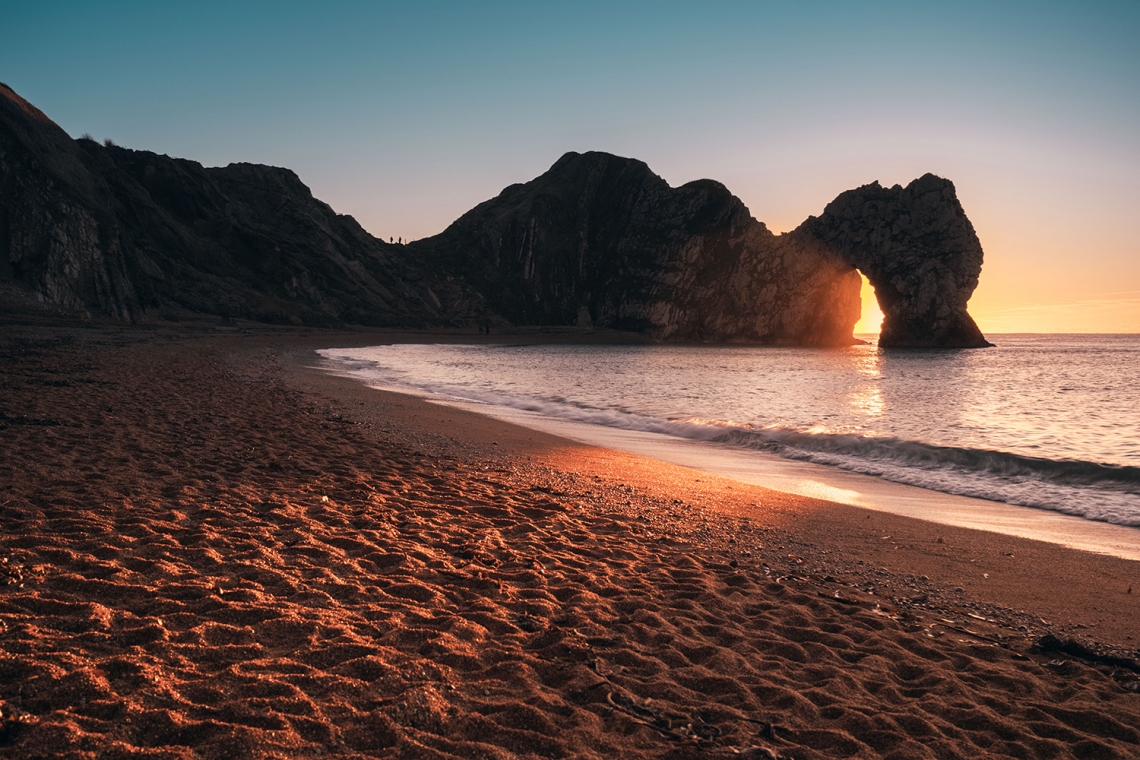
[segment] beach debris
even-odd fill
[[[1008,644],[999,636],[991,636],[957,625],[952,621],[945,619],[939,621],[931,624],[931,630],[936,626],[940,626],[947,629],[1002,648],[1008,649]],[[985,621],[985,618],[976,618]]]
[[[778,760],[779,756],[774,752],[767,748],[753,746],[745,748],[734,749],[734,754],[740,758],[746,758],[750,760]]]
[[[673,721],[659,712],[646,706],[640,705],[630,696],[613,691],[608,691],[606,697],[607,703],[633,721],[646,726],[679,743],[688,744],[702,744],[706,746],[711,742],[702,738],[698,732],[694,730],[691,722],[676,728],[672,727]]]
[[[1037,640],[1035,644],[1036,649],[1045,653],[1059,652],[1081,660],[1097,664],[1106,665],[1140,674],[1140,662],[1134,659],[1098,652],[1083,644],[1071,639],[1062,639],[1049,632]]]
[[[528,614],[524,613],[517,616],[514,622],[516,626],[525,632],[531,633],[543,630],[545,626],[541,620]]]
[[[1122,688],[1135,693],[1140,693],[1140,681],[1133,681],[1129,682],[1120,684]],[[1114,675],[1115,678],[1115,672]]]
[[[6,743],[12,740],[21,729],[35,720],[34,716],[0,700],[0,743]]]
[[[17,585],[22,587],[24,579],[23,568],[19,565],[10,561],[10,557],[0,558],[0,585],[10,586]]]

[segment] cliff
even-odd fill
[[[419,327],[503,321],[519,325],[574,325],[642,331],[661,340],[846,345],[860,313],[858,268],[873,282],[885,316],[881,346],[988,346],[965,309],[978,280],[983,252],[949,181],[926,175],[905,188],[870,185],[845,193],[790,234],[774,235],[722,184],[704,179],[673,189],[642,162],[603,153],[568,153],[541,176],[475,207],[439,235],[405,246],[388,245],[315,198],[294,172],[246,163],[207,169],[199,163],[72,138],[34,107],[0,84],[0,298],[135,321],[185,311],[296,324],[356,324]]]
[[[464,215],[440,235],[412,244],[411,249],[440,268],[458,273],[485,297],[489,309],[518,324],[577,324],[649,332],[664,341],[731,341],[823,345],[851,343],[851,329],[859,317],[859,279],[853,269],[813,238],[774,236],[722,184],[704,179],[673,189],[640,161],[599,153],[567,153],[544,175],[524,185],[515,185]]]
[[[477,295],[408,261],[401,249],[372,237],[351,217],[336,214],[287,169],[241,164],[208,169],[195,162],[68,137],[57,125],[7,87],[0,84],[0,282],[8,295],[75,312],[100,314],[133,321],[182,310],[280,323],[323,325],[346,323],[419,327],[470,319],[482,309]]]

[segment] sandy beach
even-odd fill
[[[4,317],[0,339],[0,757],[26,758],[427,757],[1140,758],[1140,562],[784,494],[679,466],[583,445],[420,399],[372,390],[313,369],[318,347],[382,342],[386,335],[198,323],[132,328]]]

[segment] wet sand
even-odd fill
[[[378,342],[378,334],[180,326],[132,329],[8,321],[0,334],[0,755],[14,757],[737,757],[1140,757],[1139,563],[779,493],[674,465],[587,446],[310,370],[315,347]]]

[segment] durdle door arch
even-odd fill
[[[978,284],[983,256],[981,245],[956,196],[953,183],[928,173],[905,187],[882,188],[877,182],[843,193],[830,203],[820,217],[811,217],[796,231],[811,235],[849,265],[865,275],[873,287],[884,318],[878,345],[882,347],[929,347],[970,348],[991,346],[967,311],[967,303]]]

